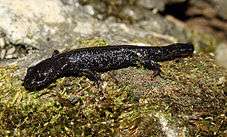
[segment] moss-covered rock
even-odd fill
[[[216,65],[212,57],[204,54],[197,54],[190,58],[167,62],[162,63],[162,76],[152,77],[152,72],[144,69],[129,68],[106,73],[102,75],[103,83],[101,88],[97,88],[94,83],[88,80],[84,77],[76,78],[70,77],[57,80],[57,82],[52,84],[48,88],[38,92],[27,92],[21,84],[22,82],[19,78],[12,75],[17,68],[15,66],[0,68],[0,110],[0,132],[2,136],[32,136],[36,135],[45,136],[112,136],[116,135],[129,136],[164,136],[168,134],[176,135],[191,136],[201,135],[202,136],[224,136],[225,124],[225,107],[224,82],[224,72],[222,68]]]

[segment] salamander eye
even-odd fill
[[[31,72],[33,68],[34,67],[29,67],[27,70],[27,72]]]
[[[60,52],[58,50],[54,50],[53,54],[52,52],[52,57],[53,57],[59,54]]]

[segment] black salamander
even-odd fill
[[[194,48],[191,43],[177,43],[166,46],[160,47],[137,46],[129,45],[122,45],[99,47],[94,47],[77,49],[66,52],[60,53],[56,50],[51,57],[46,59],[40,62],[36,65],[28,68],[27,73],[24,79],[23,85],[28,91],[40,90],[48,86],[57,79],[61,77],[75,76],[76,77],[81,76],[85,76],[89,79],[93,81],[100,81],[100,77],[96,74],[104,72],[124,68],[131,66],[135,66],[137,67],[142,66],[146,69],[153,70],[155,75],[160,74],[160,66],[157,62],[172,60],[176,58],[186,57],[193,54]]]

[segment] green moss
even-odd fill
[[[102,46],[106,46],[108,44],[106,40],[99,38],[93,38],[91,39],[83,39],[79,40],[79,43],[81,47],[89,47]]]
[[[112,136],[116,135],[129,136],[166,136],[161,127],[160,118],[157,114],[164,116],[170,127],[186,127],[185,132],[192,136],[199,135],[215,135],[223,136],[225,128],[221,123],[224,119],[225,97],[223,92],[224,84],[219,80],[224,76],[224,72],[209,55],[200,54],[189,58],[162,63],[162,77],[152,77],[152,71],[144,70],[143,68],[137,69],[132,67],[125,69],[108,72],[101,76],[104,81],[102,89],[98,89],[92,82],[83,77],[76,78],[72,77],[66,78],[61,78],[47,88],[38,92],[27,92],[21,84],[22,82],[19,78],[12,75],[18,68],[14,66],[4,68],[0,68],[0,134],[2,136],[81,136]]]

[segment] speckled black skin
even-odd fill
[[[193,53],[194,49],[193,45],[189,43],[177,43],[162,47],[148,47],[142,46],[122,45],[99,47],[83,48],[70,51],[59,54],[56,50],[51,57],[40,62],[36,65],[28,68],[26,76],[25,76],[23,85],[27,90],[31,91],[43,89],[60,77],[75,76],[85,76],[91,80],[95,81],[99,81],[101,77],[98,77],[97,72],[104,72],[124,68],[131,66],[142,66],[147,69],[152,70],[157,74],[161,73],[160,72],[160,66],[157,62],[171,60],[177,58],[189,56]]]

